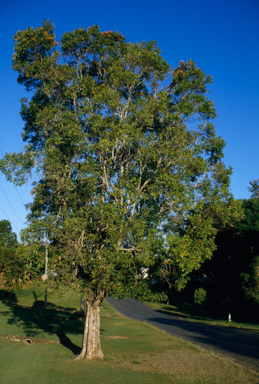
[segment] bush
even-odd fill
[[[197,289],[196,289],[194,293],[194,300],[195,304],[202,305],[205,301],[207,297],[207,293],[205,289],[201,288]]]

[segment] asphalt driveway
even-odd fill
[[[128,318],[144,322],[164,331],[174,337],[178,337],[212,351],[225,357],[229,357],[242,364],[259,371],[259,334],[251,332],[243,331],[232,328],[218,326],[184,320],[152,309],[136,300],[130,299],[113,299],[108,297],[106,300],[116,311]]]

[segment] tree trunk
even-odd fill
[[[81,316],[85,316],[86,299],[86,298],[82,296],[81,299],[80,307],[80,311],[79,312]]]
[[[84,359],[82,358],[88,359],[99,358],[103,359],[103,353],[101,348],[100,337],[100,306],[103,299],[104,295],[100,296],[95,300],[87,299],[87,309],[86,313],[84,330],[82,348],[81,353],[74,360]]]

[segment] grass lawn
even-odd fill
[[[39,383],[58,384],[105,383],[110,384],[121,383],[130,384],[167,383],[182,384],[186,383],[215,384],[241,383],[259,384],[259,373],[243,367],[229,360],[221,358],[200,348],[169,336],[144,324],[129,320],[115,312],[105,301],[101,309],[101,338],[102,348],[105,356],[104,360],[86,361],[73,361],[74,354],[79,353],[82,340],[83,322],[76,319],[73,312],[79,308],[80,300],[78,296],[72,293],[61,297],[53,295],[47,299],[50,303],[46,309],[41,306],[45,296],[43,290],[34,285],[26,289],[14,292],[8,298],[4,289],[0,290],[0,384],[23,383],[30,384]],[[26,339],[30,339],[31,344],[26,344],[22,341],[16,341]]]

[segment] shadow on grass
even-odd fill
[[[12,291],[2,290],[0,290],[0,301],[2,301],[6,303],[17,303],[18,301],[16,294]]]
[[[8,308],[8,317],[7,324],[11,325],[15,325],[20,328],[25,333],[26,337],[44,337],[43,333],[50,335],[56,335],[62,345],[72,351],[76,355],[80,353],[81,349],[80,347],[71,342],[67,334],[78,335],[83,335],[83,329],[84,325],[82,321],[78,321],[73,317],[72,308],[66,308],[55,305],[51,303],[47,303],[47,307],[44,309],[44,301],[39,301],[36,299],[32,307],[25,307],[18,304],[15,294],[8,295],[8,291],[0,290],[0,300],[2,300]]]

